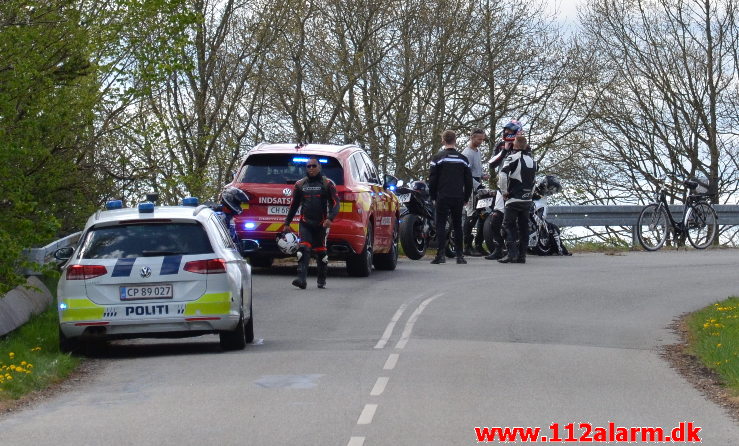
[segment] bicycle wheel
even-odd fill
[[[643,208],[638,218],[637,225],[637,235],[639,243],[648,251],[655,251],[661,248],[666,240],[669,229],[668,217],[665,209],[657,204],[653,203]]]
[[[718,234],[718,219],[714,209],[707,203],[700,202],[691,205],[686,212],[684,220],[684,226],[687,232],[687,236],[692,246],[697,249],[705,249],[713,243]]]

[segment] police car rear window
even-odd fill
[[[306,163],[311,155],[293,154],[258,154],[249,156],[246,160],[244,168],[240,172],[239,182],[246,183],[273,184],[293,184],[306,175]],[[333,157],[319,156],[318,159],[321,165],[321,171],[337,185],[344,185],[343,169],[339,161]]]
[[[204,228],[198,223],[173,223],[142,223],[100,227],[91,229],[85,238],[81,252],[81,258],[92,259],[127,258],[177,255],[189,255],[214,253]]]

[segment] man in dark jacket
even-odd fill
[[[445,247],[447,242],[446,223],[450,214],[454,233],[454,240],[458,264],[466,264],[463,254],[462,210],[472,192],[472,176],[468,159],[456,150],[456,133],[451,130],[445,130],[442,135],[443,149],[432,158],[429,179],[429,191],[431,199],[435,201],[436,218],[436,229],[438,248],[436,256],[430,263],[437,264],[445,262]]]
[[[506,231],[506,241],[507,255],[497,261],[504,263],[525,263],[526,253],[528,245],[528,224],[537,167],[533,159],[525,137],[518,135],[513,144],[513,151],[504,161],[499,177],[499,189],[505,200],[505,208],[503,224]]]
[[[318,273],[317,284],[319,288],[325,288],[327,272],[328,255],[326,249],[326,239],[332,222],[338,215],[340,204],[334,182],[321,173],[321,166],[317,157],[310,157],[306,164],[307,176],[296,182],[294,186],[292,202],[284,223],[284,230],[288,230],[297,210],[301,208],[301,213],[299,229],[300,241],[298,252],[298,276],[291,284],[304,290],[307,285],[307,272],[310,260],[311,251],[315,253]]]

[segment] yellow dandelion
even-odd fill
[[[10,370],[15,371],[17,367],[15,365],[11,365],[10,368]]]
[[[26,366],[27,364],[27,362],[25,361],[21,361],[21,366]]]
[[[13,379],[12,375],[6,375],[6,379],[9,381],[13,380]]]
[[[14,359],[15,355],[15,353],[14,352],[10,352],[8,355],[10,359]]]
[[[33,364],[30,363],[26,366],[30,369],[34,368],[33,367]]]
[[[716,346],[717,348],[721,348],[722,346],[721,342],[720,344],[719,342]]]

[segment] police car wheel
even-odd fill
[[[245,342],[248,343],[252,343],[254,339],[254,337],[253,312],[251,302],[250,304],[250,316],[248,322],[246,323],[245,330]]]
[[[220,345],[223,350],[240,350],[244,349],[247,343],[246,336],[247,338],[247,324],[244,320],[244,313],[242,309],[240,313],[239,321],[234,329],[230,331],[223,331],[219,333],[219,337]],[[252,337],[253,339],[253,332]]]
[[[62,353],[74,353],[80,351],[81,347],[81,344],[79,340],[75,338],[68,338],[59,328],[59,348]]]

